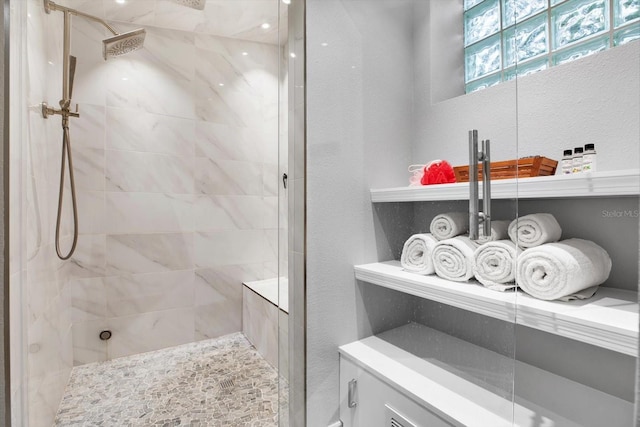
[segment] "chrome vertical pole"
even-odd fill
[[[483,212],[481,216],[481,219],[483,223],[483,233],[485,237],[491,237],[491,193],[490,170],[490,140],[482,140],[482,151],[481,155],[483,164]]]
[[[469,133],[469,183],[470,187],[469,208],[469,238],[473,240],[478,239],[479,211],[478,188],[478,136],[478,130],[471,130]]]

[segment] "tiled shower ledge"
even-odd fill
[[[578,427],[588,425],[630,425],[633,419],[633,404],[624,400],[562,377],[418,324],[412,323],[389,331],[341,346],[340,355],[427,409],[443,418],[449,424],[457,426],[528,427],[547,425]]]
[[[583,197],[640,196],[640,170],[634,170],[609,171],[570,175],[559,175],[529,178],[495,180],[491,182],[492,199],[507,199],[560,198]],[[451,200],[464,200],[469,198],[469,183],[457,183],[426,186],[371,189],[371,199],[373,203],[384,202],[405,202]],[[483,187],[480,181],[479,188]]]
[[[638,353],[638,300],[635,292],[601,286],[594,297],[583,301],[560,302],[539,300],[520,292],[499,292],[488,289],[474,281],[466,282],[452,282],[433,275],[423,276],[403,271],[398,260],[355,266],[355,277],[359,280],[456,307],[509,322],[515,321],[519,324],[636,357]]]

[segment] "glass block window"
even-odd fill
[[[465,85],[467,93],[486,88],[507,80],[533,73],[607,49],[640,39],[640,0],[464,0]]]

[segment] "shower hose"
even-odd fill
[[[62,152],[61,165],[60,182],[58,203],[55,238],[55,247],[58,257],[62,260],[67,260],[72,256],[76,248],[78,237],[78,218],[76,194],[71,150],[70,143],[70,134],[68,124],[63,123],[63,131]],[[72,202],[74,230],[73,237],[73,242],[68,254],[63,255],[60,246],[60,234],[62,207],[64,192],[65,162],[68,158],[68,164]]]

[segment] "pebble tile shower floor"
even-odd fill
[[[74,368],[56,417],[54,426],[148,426],[275,427],[278,423],[278,377],[276,372],[259,354],[240,332],[220,338]]]

